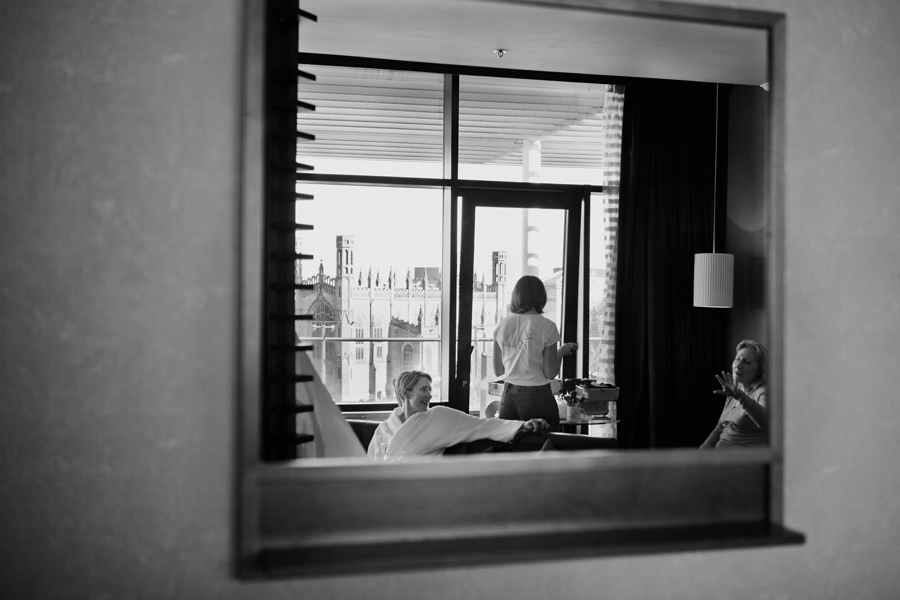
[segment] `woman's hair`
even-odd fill
[[[510,312],[520,314],[526,313],[533,309],[539,314],[542,313],[547,301],[547,295],[545,287],[541,280],[537,277],[532,275],[525,275],[520,278],[515,285],[511,295]]]
[[[409,370],[401,373],[393,382],[395,393],[397,399],[398,405],[401,404],[401,400],[406,398],[406,393],[413,388],[420,378],[425,377],[431,382],[433,378],[427,373],[415,370]]]
[[[767,352],[764,346],[760,343],[751,339],[746,339],[738,343],[736,348],[736,352],[749,348],[755,353],[757,362],[758,372],[757,379],[749,385],[747,391],[752,391],[767,384],[768,376],[768,361]]]

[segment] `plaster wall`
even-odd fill
[[[725,231],[725,251],[734,255],[734,308],[729,311],[731,348],[740,340],[749,338],[769,344],[765,303],[768,290],[765,279],[766,243],[771,231],[766,210],[767,184],[767,162],[766,151],[768,120],[767,115],[768,93],[759,87],[734,86],[729,97],[728,172],[727,219]]]
[[[788,16],[787,34],[786,295],[786,523],[809,537],[801,547],[579,560],[458,570],[257,583],[239,582],[230,576],[233,511],[237,282],[240,2],[236,0],[138,3],[33,1],[0,5],[0,355],[0,587],[11,598],[578,598],[892,598],[900,591],[900,441],[894,369],[900,354],[900,168],[900,5],[893,0],[730,0],[727,6],[784,11]]]

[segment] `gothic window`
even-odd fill
[[[365,360],[365,342],[357,341],[355,348],[355,357],[357,362]],[[357,324],[355,330],[355,336],[358,340],[365,336],[365,330],[362,324]]]
[[[334,321],[334,313],[332,308],[325,302],[320,300],[316,302],[312,308],[313,317],[317,324],[322,324]]]
[[[414,356],[415,352],[411,344],[407,343],[408,344],[404,344],[402,351],[402,363],[405,370],[413,369],[415,363]]]

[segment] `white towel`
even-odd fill
[[[504,442],[510,441],[522,425],[522,421],[477,418],[457,410],[442,406],[437,406],[411,416],[396,432],[390,442],[387,452],[388,461],[408,456],[441,454],[445,448],[463,442],[469,442],[481,439],[488,439]]]

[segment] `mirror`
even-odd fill
[[[432,374],[434,399],[480,416],[491,400],[493,332],[506,311],[512,286],[523,271],[522,251],[554,298],[562,298],[562,282],[582,283],[580,304],[567,307],[570,341],[581,341],[582,352],[568,360],[569,374],[615,384],[614,286],[607,285],[615,271],[617,200],[601,190],[618,190],[622,161],[623,87],[656,85],[659,91],[675,76],[716,82],[716,88],[658,92],[669,105],[682,96],[709,92],[709,98],[692,98],[684,107],[703,102],[710,121],[677,132],[702,139],[691,162],[713,165],[718,157],[705,152],[720,136],[712,115],[714,93],[722,100],[722,185],[716,190],[732,219],[718,219],[720,245],[738,257],[738,301],[732,310],[713,316],[706,308],[665,315],[666,322],[681,320],[705,344],[716,347],[716,361],[683,346],[669,359],[654,351],[642,356],[620,347],[619,355],[637,361],[677,363],[657,382],[619,374],[635,407],[625,405],[625,447],[698,447],[714,426],[723,403],[714,374],[729,367],[735,342],[748,337],[766,343],[764,289],[766,216],[764,203],[766,102],[766,32],[720,26],[665,22],[597,12],[553,14],[554,30],[544,28],[548,8],[519,5],[510,24],[509,6],[488,5],[484,22],[469,28],[461,17],[448,18],[438,3],[409,5],[400,1],[384,12],[364,5],[309,2],[305,10],[321,12],[322,22],[299,22],[300,69],[316,76],[298,80],[298,98],[317,109],[298,113],[297,161],[315,169],[298,174],[297,191],[312,200],[297,203],[296,220],[315,228],[297,233],[297,251],[316,257],[315,261],[297,261],[297,280],[309,289],[298,291],[295,311],[315,318],[294,324],[298,342],[310,345],[317,374],[349,417],[380,421],[396,403],[392,382],[402,371],[414,369]],[[474,181],[590,186],[590,225],[560,239],[591,251],[583,257],[587,271],[563,274],[562,242],[548,249],[551,232],[539,224],[513,225],[513,220],[491,230],[492,246],[459,247],[461,265],[476,264],[472,272],[445,273],[441,231],[467,232],[443,206],[442,183],[468,185]],[[511,41],[502,57],[472,53],[500,30]],[[688,306],[689,272],[680,274],[681,294],[656,303]],[[650,348],[667,347],[678,334],[642,332]],[[415,27],[424,27],[444,43],[414,48]],[[455,314],[445,304],[444,289],[456,289],[466,297]],[[636,39],[657,39],[668,48],[664,61],[646,54],[659,48],[634,43]],[[609,434],[599,415],[580,431]],[[669,243],[663,252],[691,258],[690,243],[677,250]],[[556,301],[552,320],[562,330],[563,306]],[[448,159],[458,168],[457,180],[443,175]],[[492,269],[508,269],[509,281],[498,283]],[[582,33],[577,58],[572,60],[572,36]],[[688,119],[687,112],[671,111],[669,120]],[[704,376],[676,377],[677,373],[703,370]],[[658,386],[677,386],[676,392],[647,391]],[[633,277],[654,277],[638,265]],[[715,203],[703,228],[716,221]],[[469,300],[471,278],[480,297]],[[654,298],[636,298],[652,311]],[[674,220],[669,229],[694,226]],[[716,173],[705,173],[712,191]]]
[[[526,460],[512,458],[415,460],[403,465],[373,466],[352,461],[309,461],[304,464],[261,464],[256,452],[259,433],[258,346],[260,302],[251,280],[244,291],[246,397],[243,406],[240,553],[245,574],[326,573],[337,565],[327,557],[348,556],[340,571],[399,567],[399,556],[420,566],[472,563],[467,549],[480,544],[486,561],[516,560],[525,550],[509,550],[514,536],[521,542],[549,534],[556,536],[550,546],[618,552],[624,539],[618,534],[651,526],[671,534],[671,527],[689,527],[681,539],[711,535],[705,527],[715,523],[743,524],[735,529],[770,543],[780,518],[780,406],[772,406],[771,449],[755,449],[728,457],[693,451],[638,452],[611,457],[591,453]],[[737,244],[751,252],[746,268],[762,283],[746,294],[751,300],[732,327],[763,331],[771,353],[779,355],[780,274],[775,271],[780,250],[780,181],[782,45],[783,16],[770,13],[634,2],[623,12],[616,2],[562,3],[463,1],[451,3],[396,0],[386,3],[314,0],[302,4],[318,21],[300,19],[299,47],[305,57],[330,67],[348,63],[372,72],[375,64],[341,57],[360,57],[412,68],[403,62],[459,65],[479,77],[478,70],[502,68],[523,72],[560,73],[560,81],[579,81],[584,74],[601,74],[626,82],[630,78],[714,81],[753,90],[743,109],[769,132],[751,136],[753,143],[741,147],[756,171],[742,179],[729,171],[728,179],[739,183],[736,194],[760,202],[755,208],[738,210],[729,224]],[[260,72],[265,14],[254,14],[248,23],[248,118],[245,155],[254,163],[253,144],[262,138]],[[376,524],[367,506],[421,506],[427,502],[440,516],[401,518],[380,513]],[[502,504],[503,495],[519,497],[534,484],[549,492],[499,512],[481,509]],[[555,509],[570,494],[590,493],[595,502],[562,516]],[[356,341],[344,360],[364,360],[378,351],[362,333],[362,353]],[[262,219],[254,208],[245,212],[244,237],[253,240]],[[258,277],[259,257],[250,243],[244,262],[248,278]],[[308,185],[333,186],[341,182],[336,170],[307,179]],[[337,315],[322,309],[321,329],[341,319],[355,325],[357,314]],[[456,180],[455,166],[433,161],[442,178]],[[772,363],[771,393],[777,396],[780,371],[777,359]],[[260,196],[251,176],[245,188],[245,204]],[[423,306],[421,325],[416,314],[408,321],[425,328],[430,320]],[[458,207],[443,194],[442,216]],[[450,291],[440,289],[443,302],[456,310]],[[427,265],[423,265],[423,299],[429,290]],[[439,368],[445,374],[452,368],[443,352]],[[363,321],[373,331],[379,323],[363,314]],[[762,84],[770,85],[771,95],[756,94]],[[495,55],[499,38],[508,52]],[[624,503],[640,489],[640,502]],[[452,122],[460,115],[442,115],[442,122]],[[592,531],[590,540],[572,532]]]

